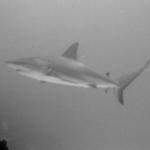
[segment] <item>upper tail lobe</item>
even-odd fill
[[[141,68],[134,72],[120,77],[117,81],[118,83],[118,87],[116,91],[117,97],[120,103],[123,104],[124,104],[123,95],[123,93],[124,89],[128,87],[141,73],[148,67],[150,63],[150,58]]]

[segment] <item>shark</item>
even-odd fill
[[[147,68],[150,63],[150,59],[146,61],[146,63],[141,67],[135,71],[124,75],[115,80],[114,80],[110,77],[110,73],[108,72],[103,75],[100,74],[96,71],[95,71],[90,67],[79,60],[78,51],[79,44],[80,43],[76,42],[67,48],[67,49],[62,55],[54,56],[32,57],[27,57],[19,58],[11,60],[7,60],[5,63],[10,67],[20,74],[37,80],[41,82],[42,83],[49,83],[62,84],[62,85],[78,87],[87,88],[100,89],[98,88],[104,89],[105,93],[108,93],[108,89],[113,89],[114,92],[120,104],[124,105],[124,100],[123,93],[126,88]]]

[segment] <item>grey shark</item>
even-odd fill
[[[77,53],[79,45],[77,41],[71,45],[63,54],[59,56],[45,57],[33,57],[23,58],[7,61],[6,62],[8,66],[14,69],[19,73],[25,76],[38,80],[43,83],[47,83],[48,82],[57,84],[61,84],[65,85],[72,86],[87,88],[91,88],[96,89],[100,88],[104,89],[105,93],[107,93],[109,88],[110,89],[114,89],[116,95],[120,104],[124,104],[123,96],[123,92],[126,87],[143,72],[146,67],[150,64],[150,60],[147,61],[141,68],[134,72],[126,75],[124,75],[115,81],[110,78],[110,73],[108,72],[104,75],[100,75],[98,72],[94,71],[89,67],[78,60],[78,53]]]

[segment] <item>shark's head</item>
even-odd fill
[[[31,57],[29,58],[25,58],[17,59],[6,61],[6,64],[11,68],[17,71],[18,72],[41,72],[45,71],[46,68],[49,67],[49,63],[48,65],[49,62],[43,59],[40,59],[35,57]]]
[[[28,66],[27,68],[25,61],[23,61],[19,59],[14,59],[16,60],[12,60],[6,61],[6,64],[11,68],[17,71],[18,72],[25,72],[30,69],[29,68]]]
[[[7,65],[11,68],[18,72],[19,74],[38,80],[43,82],[41,83],[49,82],[53,83],[66,85],[80,87],[89,88],[89,85],[81,83],[77,83],[67,80],[62,79],[60,74],[57,74],[54,70],[53,72],[53,68],[51,67],[53,64],[52,59],[50,62],[49,59],[43,58],[39,58],[33,57],[35,58],[24,58],[18,59],[7,61],[6,62]]]

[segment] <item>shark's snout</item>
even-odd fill
[[[9,60],[4,62],[8,65],[13,64],[13,61],[12,61]]]
[[[9,60],[4,62],[9,66],[20,66],[21,64],[22,63],[16,60]]]
[[[20,71],[25,71],[25,67],[24,69],[23,64],[21,61],[17,60],[9,60],[4,62],[11,68],[17,71],[22,72]]]

